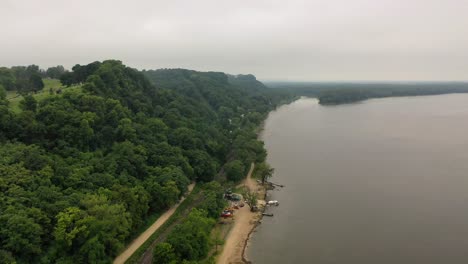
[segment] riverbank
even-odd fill
[[[250,263],[245,256],[245,250],[248,245],[248,241],[252,232],[259,222],[262,216],[262,209],[256,212],[251,212],[249,206],[245,206],[236,211],[234,218],[228,220],[232,226],[226,239],[220,255],[217,260],[217,264],[238,263]],[[252,177],[255,166],[253,162],[246,178],[238,187],[244,187],[252,192],[257,192],[259,198],[258,203],[260,208],[264,207],[265,203],[263,199],[265,196],[265,190],[262,185],[257,183]]]

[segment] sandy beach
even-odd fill
[[[240,263],[247,263],[244,254],[244,249],[247,245],[247,241],[252,231],[255,227],[257,223],[261,218],[261,211],[257,212],[251,212],[249,206],[245,206],[236,211],[233,221],[234,221],[233,225],[225,241],[222,252],[217,260],[217,264]],[[251,191],[257,191],[259,194],[259,198],[263,197],[264,191],[263,187],[250,177],[254,169],[254,165],[253,162],[245,180],[239,185],[247,187]],[[259,200],[258,205],[264,204],[265,201]]]

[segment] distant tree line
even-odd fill
[[[41,78],[53,78],[57,79],[61,77],[66,71],[63,66],[59,66],[51,67],[46,70],[42,70],[36,65],[31,65],[27,66],[14,66],[10,68],[4,67],[0,67],[0,87],[2,87],[8,91],[17,91],[24,94],[31,92],[36,92],[41,90],[44,88],[44,84]]]
[[[395,97],[400,96],[436,95],[440,94],[457,93],[468,93],[468,83],[415,83],[413,84],[385,84],[375,85],[365,84],[360,87],[355,87],[336,89],[331,89],[323,91],[318,94],[318,97],[320,104],[335,104],[350,103],[364,100],[372,98]]]
[[[434,95],[438,94],[457,93],[468,93],[468,82],[397,82],[391,83],[377,82],[373,83],[369,82],[363,83],[356,82],[352,83],[340,82],[271,82],[266,84],[273,89],[288,92],[300,96],[315,97],[319,99],[320,104],[335,104],[350,103],[364,100],[372,98],[376,98],[400,96]]]

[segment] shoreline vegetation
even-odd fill
[[[249,170],[246,176],[236,188],[242,190],[243,193],[250,193],[255,195],[256,205],[257,209],[253,211],[246,207],[240,208],[238,212],[231,221],[222,221],[218,223],[218,227],[228,225],[227,231],[224,237],[224,243],[219,254],[216,257],[216,264],[235,263],[243,263],[248,264],[253,263],[248,259],[246,251],[249,245],[250,240],[257,227],[261,223],[267,204],[267,200],[268,190],[274,189],[276,184],[272,183],[268,181],[273,174],[274,170],[266,161],[266,156],[264,161],[258,164],[252,162]],[[266,116],[257,127],[255,131],[258,140],[261,141],[259,136],[263,130],[267,116]],[[293,102],[301,97],[293,96],[288,100],[282,102],[279,106]],[[217,243],[216,245],[216,253],[218,253]],[[284,185],[277,185],[282,187]]]
[[[220,264],[229,263],[251,263],[246,256],[246,251],[251,236],[257,226],[261,221],[263,212],[266,205],[265,199],[267,190],[264,185],[259,183],[251,177],[255,172],[255,165],[253,162],[246,178],[236,187],[241,188],[248,192],[252,192],[256,194],[257,203],[258,209],[254,211],[250,210],[250,208],[246,206],[236,210],[233,218],[226,220],[222,220],[219,225],[229,225],[229,231],[226,237],[220,254],[217,258],[216,263]]]

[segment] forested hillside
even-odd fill
[[[252,161],[264,161],[266,154],[262,142],[257,140],[255,130],[269,111],[288,98],[287,94],[267,89],[252,76],[229,76],[223,73],[211,72],[204,73],[180,69],[139,72],[114,60],[74,66],[72,72],[59,72],[63,85],[81,84],[82,89],[69,89],[60,94],[53,94],[39,101],[27,95],[20,105],[22,111],[14,112],[9,105],[4,88],[0,87],[0,262],[37,263],[109,263],[122,249],[134,231],[141,227],[146,217],[163,211],[178,201],[191,181],[209,182],[215,179],[222,182],[225,178],[222,167],[236,162],[236,168],[244,173]],[[239,180],[232,176],[229,180]]]

